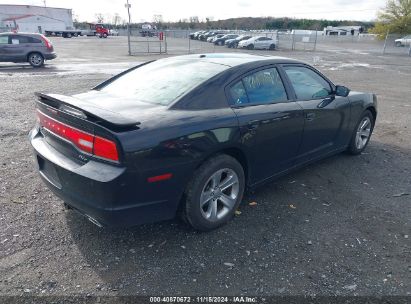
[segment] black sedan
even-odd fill
[[[220,45],[220,46],[224,45],[226,40],[231,39],[235,39],[240,35],[234,34],[228,34],[226,35],[225,35],[214,40],[213,43],[216,45]]]
[[[69,206],[77,210],[97,225],[126,226],[169,219],[180,213],[195,229],[210,230],[225,224],[233,215],[241,202],[245,188],[253,188],[293,170],[328,156],[345,151],[355,155],[361,153],[368,144],[377,114],[377,100],[374,94],[353,92],[343,86],[337,86],[311,66],[291,59],[240,54],[204,54],[169,58],[145,63],[124,72],[102,83],[89,92],[71,96],[38,93],[36,108],[38,123],[30,133],[30,140],[34,149],[40,175],[49,188]]]

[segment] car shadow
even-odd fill
[[[268,294],[289,293],[309,289],[320,294],[333,294],[338,282],[344,283],[349,276],[362,276],[379,268],[383,262],[368,258],[372,254],[384,255],[384,250],[395,256],[403,250],[394,244],[390,244],[381,236],[388,231],[392,233],[399,229],[397,224],[383,222],[388,218],[395,217],[397,222],[406,222],[408,215],[401,212],[408,207],[402,198],[393,199],[393,193],[403,191],[408,181],[398,179],[397,172],[410,165],[410,151],[372,141],[366,152],[357,157],[341,154],[320,161],[263,186],[252,193],[247,193],[234,220],[224,227],[208,233],[195,232],[179,220],[170,221],[124,229],[100,229],[73,211],[66,213],[67,224],[77,247],[88,264],[106,284],[104,288],[123,294],[188,294],[257,294]]]
[[[43,67],[37,68],[32,67],[31,65],[27,63],[28,64],[10,64],[4,65],[6,64],[0,64],[0,73],[44,73],[57,72],[61,72],[60,68],[59,70],[55,65],[49,65],[45,64]]]

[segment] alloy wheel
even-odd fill
[[[357,149],[360,150],[365,147],[370,137],[371,133],[371,126],[372,126],[370,118],[366,116],[361,121],[359,125],[356,133],[356,137],[355,144]]]
[[[202,216],[207,220],[212,222],[220,220],[230,212],[235,206],[239,193],[239,178],[233,169],[224,168],[217,171],[208,179],[201,193],[200,200],[200,207]]]
[[[32,54],[29,59],[31,64],[34,66],[40,66],[42,64],[43,60],[44,59],[40,56],[42,55],[36,54]]]

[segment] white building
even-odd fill
[[[353,35],[357,36],[361,33],[363,29],[362,26],[340,26],[336,27],[330,26],[326,26],[328,27],[324,28],[324,33],[325,35],[336,36],[346,36]]]
[[[70,9],[37,6],[25,5],[8,5],[0,4],[0,29],[5,30],[17,30],[23,32],[38,32],[42,33],[46,30],[60,30],[73,29],[72,10]]]

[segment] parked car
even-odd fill
[[[44,65],[45,60],[51,60],[57,57],[56,53],[54,52],[54,48],[50,40],[45,37],[44,35],[35,33],[0,33],[0,62],[12,62],[16,63],[27,62],[34,67],[40,67]]]
[[[212,32],[207,32],[207,33],[200,36],[202,41],[208,41],[208,38],[213,37],[217,36],[215,35],[223,34],[223,33],[216,31],[210,31]]]
[[[237,48],[239,42],[244,40],[248,40],[248,39],[252,38],[252,36],[246,35],[240,35],[240,36],[234,39],[229,39],[225,41],[225,45],[229,48]]]
[[[206,32],[199,34],[197,39],[201,41],[206,41],[209,36],[214,35],[214,32],[210,31],[206,31]]]
[[[214,39],[213,43],[217,45],[224,45],[225,41],[229,39],[234,39],[238,37],[238,35],[236,34],[226,34],[219,38]]]
[[[126,226],[169,219],[179,213],[196,229],[207,231],[225,224],[232,218],[240,203],[245,189],[255,187],[322,158],[345,151],[359,155],[369,143],[377,113],[377,99],[374,94],[354,92],[343,86],[336,85],[314,68],[300,61],[278,57],[256,56],[245,54],[203,54],[167,58],[138,65],[104,82],[88,92],[71,96],[37,93],[36,110],[38,122],[29,135],[40,175],[47,186],[69,206],[77,210],[97,225]]]
[[[270,38],[263,36],[259,36],[257,37],[253,37],[247,40],[240,41],[238,44],[239,49],[240,48],[255,49],[264,49],[275,50],[276,46],[276,41]]]
[[[196,31],[198,32],[191,33],[189,34],[189,38],[193,40],[194,39],[198,39],[198,36],[201,34],[205,33],[205,31]]]
[[[411,35],[407,35],[407,36],[395,40],[395,44],[397,47],[406,46],[410,46],[411,44]]]
[[[109,31],[109,35],[112,36],[119,36],[119,32],[118,31],[114,29],[110,29]]]
[[[217,34],[213,36],[212,36],[207,39],[207,42],[214,43],[215,40],[223,37],[225,34]]]

